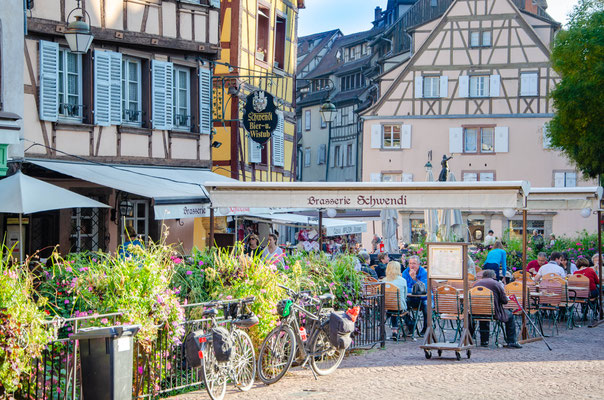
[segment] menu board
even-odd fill
[[[434,279],[463,279],[463,244],[428,244],[429,260],[428,277]]]

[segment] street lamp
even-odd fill
[[[331,132],[331,125],[336,116],[337,110],[334,104],[328,100],[320,106],[320,114],[323,119],[328,125],[328,139],[326,161],[326,166],[325,181],[328,182],[328,176],[330,157]]]
[[[89,25],[86,21],[86,14],[88,21],[90,21],[90,17],[88,13],[80,7],[80,0],[77,0],[77,7],[70,12],[67,18],[68,24],[64,34],[67,42],[72,53],[79,54],[83,54],[87,53],[94,37],[92,33]],[[75,20],[69,23],[69,19],[72,13],[78,9],[83,11],[81,16],[74,16]]]

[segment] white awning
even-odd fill
[[[253,220],[258,220],[278,224],[305,227],[313,227],[318,226],[318,216],[309,216],[294,214],[248,214],[246,217]],[[348,235],[353,234],[362,233],[367,231],[367,224],[363,222],[333,218],[323,218],[323,225],[326,230],[326,236]]]
[[[511,182],[416,182],[411,183],[389,182],[331,182],[327,183],[307,182],[279,182],[275,183],[255,182],[206,182],[206,187],[209,191],[213,207],[282,207],[356,209],[430,209],[453,208],[465,210],[521,209],[524,205],[524,197],[529,194],[530,186],[525,180]]]
[[[47,160],[27,159],[30,163],[76,178],[129,193],[153,199],[157,219],[187,218],[205,216],[206,206],[209,202],[208,195],[204,187],[206,181],[228,182],[233,180],[214,173],[208,170],[196,168],[180,168],[164,166],[139,166],[119,164],[103,164],[54,160]]]
[[[527,210],[532,211],[536,210],[545,211],[574,210],[581,210],[587,208],[594,210],[598,210],[603,193],[603,187],[548,187],[546,188],[532,188],[527,199]]]

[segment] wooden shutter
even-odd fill
[[[370,176],[370,181],[373,182],[380,182],[381,180],[381,173],[371,173]]]
[[[122,121],[122,54],[115,52],[109,52],[110,60],[110,123],[114,125],[120,125]]]
[[[459,81],[458,96],[462,98],[466,98],[469,97],[469,76],[465,75],[460,75],[459,77]]]
[[[382,126],[379,124],[375,125],[371,125],[371,148],[375,148],[380,149],[382,146]]]
[[[490,78],[490,83],[489,87],[490,93],[490,97],[499,97],[500,95],[500,75],[491,75]]]
[[[448,96],[448,76],[444,75],[443,74],[440,78],[439,83],[440,81],[440,97],[443,98],[447,98]]]
[[[58,43],[45,41],[40,41],[39,48],[39,64],[40,68],[39,77],[39,116],[40,120],[52,121],[56,122],[58,119],[58,87],[59,65],[59,47]]]
[[[406,149],[410,149],[411,147],[411,125],[402,125],[401,130],[401,148]]]
[[[509,152],[509,127],[495,127],[495,140],[494,149],[496,153],[503,152]]]
[[[261,145],[254,141],[250,138],[248,138],[248,159],[250,163],[261,163],[262,159],[262,145]]]
[[[212,129],[212,80],[211,71],[206,68],[199,68],[199,90],[200,112],[200,134],[210,134]]]
[[[153,129],[158,129],[167,130],[172,128],[173,114],[173,64],[168,62],[152,60],[152,123]]]
[[[449,128],[449,153],[463,153],[463,128],[459,127],[460,128]]]
[[[284,165],[284,120],[282,112],[278,112],[278,124],[276,129],[273,133],[272,138],[272,149],[273,165],[283,167]]]
[[[543,126],[542,132],[543,148],[546,149],[550,149],[552,148],[551,143],[551,139],[549,135],[549,130],[548,125],[546,122]]]
[[[415,98],[422,98],[423,96],[423,77],[419,76],[417,77],[415,77]]]
[[[102,126],[109,126],[111,122],[111,59],[110,52],[102,51],[94,51],[94,124]]]

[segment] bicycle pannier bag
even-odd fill
[[[233,351],[233,343],[229,332],[226,328],[220,327],[216,327],[212,329],[212,336],[214,353],[216,358],[218,362],[225,362],[229,361],[232,355]]]
[[[204,334],[202,330],[198,330],[188,334],[184,342],[184,346],[185,356],[188,367],[193,368],[197,368],[201,366],[202,361],[198,353],[201,351],[201,346],[200,339]]]
[[[427,292],[426,285],[421,281],[417,281],[412,287],[412,294],[415,295],[425,295]]]
[[[355,325],[349,316],[344,312],[332,312],[330,316],[329,325],[329,339],[331,344],[338,349],[343,350],[347,349],[352,343],[351,333],[354,331]]]

